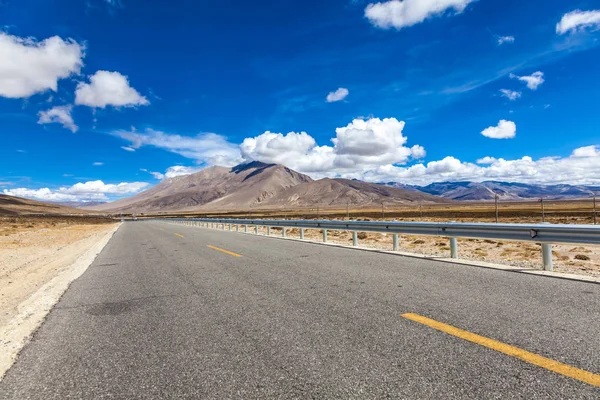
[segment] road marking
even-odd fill
[[[207,246],[207,247],[214,250],[228,254],[235,257],[242,257],[241,255],[227,250],[223,249],[210,245]]]
[[[184,236],[180,234],[176,233],[173,234],[179,237],[184,238]]]
[[[600,375],[595,374],[527,351],[492,339],[481,336],[429,318],[412,313],[407,313],[400,316],[443,332],[480,345],[516,358],[529,363],[557,373],[589,384],[600,388]]]

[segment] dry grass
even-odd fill
[[[484,239],[458,239],[459,258],[516,266],[531,269],[542,269],[541,246],[534,243],[522,242],[499,241]],[[556,271],[561,272],[588,275],[600,277],[600,246],[575,247],[567,245],[553,245],[553,258]],[[433,257],[449,257],[450,253],[449,241],[445,238],[425,236],[401,235],[399,239],[399,250],[404,252],[420,254]],[[383,233],[358,232],[359,246],[384,250],[392,250],[392,235]],[[328,231],[328,242],[346,245],[352,245],[352,231]],[[305,239],[318,242],[322,241],[322,230],[314,229],[305,229]],[[301,231],[297,228],[291,228],[286,231],[288,238],[299,238]],[[281,236],[281,229],[271,228],[271,236]],[[266,235],[266,227],[259,227],[259,235]],[[249,232],[254,232],[254,227],[250,227]],[[585,261],[582,256],[590,258]]]
[[[434,221],[483,222],[495,222],[495,208],[493,202],[456,202],[447,204],[423,204],[419,210],[419,203],[413,203],[401,206],[384,206],[384,213],[378,204],[377,208],[347,209],[333,209],[313,208],[286,210],[263,210],[257,209],[238,211],[228,211],[192,214],[188,213],[174,213],[173,216],[179,216],[247,218],[298,219],[341,219],[366,220]],[[584,200],[545,201],[545,221],[552,223],[579,224],[593,224],[593,204],[591,200]],[[542,222],[541,204],[537,201],[525,202],[501,202],[499,206],[499,222],[508,223],[537,223]]]
[[[107,218],[87,216],[71,216],[67,217],[61,216],[31,217],[25,216],[18,216],[14,217],[0,217],[0,237],[13,235],[20,232],[43,229],[57,229],[62,227],[80,225],[89,225],[108,224],[115,223],[114,220]]]

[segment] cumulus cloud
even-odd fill
[[[593,157],[600,157],[600,146],[592,145],[593,146],[588,146],[575,149],[572,154],[572,157],[576,158]]]
[[[405,27],[411,26],[422,22],[429,18],[441,15],[450,10],[456,13],[460,13],[464,11],[467,6],[475,0],[391,0],[383,2],[369,4],[365,10],[365,17],[369,20],[371,24],[379,28],[385,29],[394,28],[399,30]]]
[[[65,128],[70,130],[74,133],[78,130],[78,126],[75,124],[73,119],[71,115],[72,109],[71,104],[66,106],[56,106],[48,110],[44,111],[40,111],[38,114],[39,118],[38,120],[38,124],[59,123]]]
[[[424,164],[417,164],[409,167],[385,166],[361,174],[362,179],[375,182],[384,182],[395,181],[410,184],[425,185],[433,182],[448,181],[474,181],[478,182],[489,180],[542,184],[556,184],[563,183],[600,185],[600,176],[596,173],[600,167],[600,155],[580,157],[574,155],[583,153],[592,154],[589,150],[576,149],[570,157],[546,157],[535,160],[527,156],[514,160],[506,160],[501,158],[487,157],[480,159],[486,165],[478,165],[473,163],[465,162],[450,156],[438,161],[434,161]],[[589,146],[585,148],[594,147],[598,150],[598,146]]]
[[[90,83],[80,82],[77,86],[75,93],[75,104],[98,108],[104,108],[108,106],[121,107],[132,107],[146,105],[150,104],[148,100],[134,89],[130,85],[127,77],[117,72],[104,71],[100,70],[90,77]]]
[[[329,103],[333,102],[337,102],[345,99],[349,94],[349,90],[345,88],[338,88],[335,92],[330,92],[326,98],[326,101]]]
[[[507,98],[511,101],[515,101],[517,99],[521,97],[522,93],[517,91],[514,91],[506,89],[500,89],[500,91],[502,94],[502,96]]]
[[[512,43],[515,41],[515,37],[513,36],[498,36],[497,39],[497,43],[499,46],[504,44],[507,43]]]
[[[583,11],[581,10],[574,10],[564,15],[556,27],[556,32],[561,35],[570,32],[576,32],[588,28],[595,30],[600,29],[600,10]]]
[[[505,120],[500,120],[497,126],[491,126],[483,130],[481,133],[483,136],[494,139],[508,139],[516,137],[516,125],[514,122]]]
[[[0,96],[11,98],[26,98],[38,93],[48,90],[57,91],[58,80],[66,78],[74,74],[79,74],[80,70],[83,65],[84,47],[71,39],[63,39],[57,36],[51,37],[39,42],[34,38],[23,38],[0,32]]]
[[[7,189],[2,190],[4,194],[14,196],[28,198],[43,201],[73,201],[77,202],[98,201],[108,201],[115,197],[119,197],[136,193],[146,188],[149,184],[145,182],[125,182],[117,184],[106,184],[100,180],[95,181],[89,181],[81,184],[81,182],[69,187],[61,187],[57,189],[44,188],[36,189],[23,188]]]
[[[498,160],[494,157],[486,156],[476,161],[477,164],[486,165],[492,164]]]
[[[318,146],[314,138],[305,132],[298,133],[292,132],[285,135],[268,131],[254,138],[246,138],[240,146],[242,157],[247,161],[258,161],[283,164],[300,171],[327,174],[341,173],[345,171],[361,171],[368,168],[384,164],[395,164],[404,163],[413,158],[421,158],[426,154],[423,147],[416,145],[412,147],[405,146],[407,139],[402,133],[405,123],[394,118],[381,119],[377,118],[365,119],[356,119],[346,126],[336,129],[336,137],[332,139],[333,146]]]
[[[545,73],[538,71],[528,76],[518,76],[514,74],[510,73],[510,78],[519,80],[526,83],[527,87],[532,90],[536,90],[539,86],[545,82],[543,77]]]
[[[155,179],[162,180],[165,178],[165,175],[159,172],[150,171],[150,170],[143,168],[139,169],[144,172],[146,172],[152,175]]]
[[[138,132],[134,129],[127,131],[121,130],[110,133],[130,142],[129,149],[135,150],[145,146],[151,146],[163,149],[206,164],[215,165],[232,166],[238,164],[241,160],[238,146],[227,141],[226,137],[213,133],[204,133],[194,136],[186,136],[175,134],[171,134],[151,129],[147,129],[143,132]]]
[[[179,166],[173,166],[168,168],[164,175],[164,178],[172,178],[180,176],[188,175],[196,173],[201,171],[205,167],[193,167],[183,166],[177,165]]]

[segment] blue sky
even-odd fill
[[[281,163],[317,178],[328,176],[421,184],[449,180],[502,180],[535,183],[600,184],[600,102],[596,99],[600,93],[600,1],[539,0],[394,0],[375,3],[360,0],[278,1],[29,0],[0,2],[0,135],[0,192],[45,200],[78,201],[114,199],[135,193],[172,176],[193,172],[210,165],[228,165],[255,160]]]

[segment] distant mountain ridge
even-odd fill
[[[353,207],[380,207],[383,202],[389,205],[415,202],[436,203],[450,201],[445,199],[425,193],[389,187],[372,183],[342,179],[323,179],[315,181],[308,176],[281,165],[253,162],[229,168],[213,166],[194,174],[167,179],[155,186],[132,197],[88,208],[92,210],[102,211],[139,213],[144,212],[179,211],[221,211],[259,209],[287,209],[311,207],[345,207],[349,205]]]
[[[471,201],[483,201],[494,200],[497,193],[500,200],[511,200],[515,201],[537,199],[541,197],[551,200],[588,198],[595,193],[600,194],[600,186],[570,185],[566,184],[548,185],[540,185],[509,182],[492,181],[476,182],[470,182],[441,182],[435,183],[425,186],[411,186],[393,182],[385,184],[392,187],[400,187],[410,190],[414,190],[454,200]]]
[[[95,206],[98,206],[107,203],[104,201],[90,201],[86,202],[68,201],[65,201],[61,202],[47,202],[51,204],[56,204],[62,206],[76,208],[87,208]]]
[[[85,211],[78,209],[61,205],[16,197],[2,194],[0,194],[0,216],[16,216],[32,214],[44,214],[48,215],[55,214],[85,214]]]

